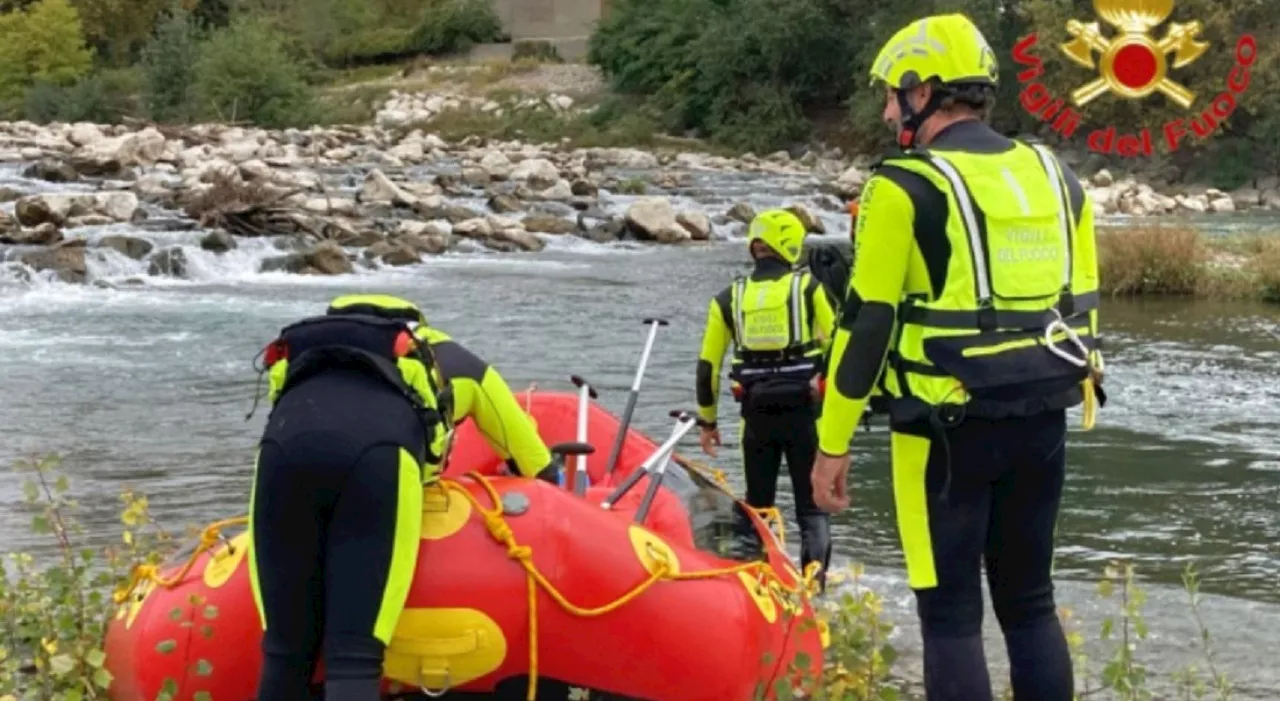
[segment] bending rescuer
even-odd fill
[[[430,344],[421,341],[423,315],[412,304],[387,296],[336,299],[325,315],[305,319],[285,328],[267,350],[272,411],[261,439],[250,501],[251,585],[264,628],[264,661],[257,697],[274,701],[307,701],[320,651],[325,659],[325,698],[331,701],[377,701],[384,653],[404,606],[416,568],[421,528],[423,484],[439,477],[456,412]],[[555,469],[527,438],[514,453],[520,473],[555,478]],[[480,386],[492,390],[494,381],[483,374]],[[523,426],[504,414],[516,433]],[[475,397],[467,410],[479,417]],[[476,419],[483,429],[494,419]]]

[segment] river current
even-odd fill
[[[245,421],[257,380],[249,363],[259,348],[285,323],[320,311],[335,293],[378,290],[419,300],[436,324],[493,362],[516,391],[531,384],[569,390],[568,375],[581,374],[601,388],[601,403],[620,413],[645,336],[641,318],[661,315],[672,323],[659,334],[639,403],[635,425],[655,436],[666,435],[669,409],[692,407],[694,370],[707,300],[747,265],[741,240],[678,248],[596,244],[563,237],[538,254],[450,253],[419,265],[331,278],[258,273],[258,261],[276,252],[265,240],[241,240],[239,249],[218,257],[198,249],[199,232],[140,232],[123,225],[85,230],[89,239],[120,232],[187,246],[190,281],[148,277],[144,265],[109,251],[94,251],[90,273],[100,286],[19,280],[13,269],[0,273],[0,461],[53,450],[62,453],[90,525],[112,533],[122,487],[145,491],[162,523],[178,528],[242,512],[246,503],[252,448],[267,412]],[[1107,403],[1092,433],[1078,432],[1079,412],[1074,412],[1056,571],[1061,600],[1083,620],[1085,638],[1093,641],[1107,608],[1094,597],[1094,583],[1109,559],[1131,558],[1150,596],[1146,611],[1153,637],[1139,645],[1139,656],[1159,674],[1195,660],[1195,631],[1177,578],[1192,558],[1204,576],[1205,615],[1214,635],[1219,662],[1245,699],[1280,698],[1280,670],[1274,666],[1280,611],[1280,308],[1237,304],[1107,301],[1100,312],[1108,343]],[[868,583],[885,596],[908,671],[920,666],[913,598],[904,581],[892,507],[886,431],[878,426],[857,435],[852,475],[853,507],[836,519],[837,567],[854,560],[868,565]],[[697,193],[676,200],[715,215],[737,200],[761,207],[802,200],[810,194],[797,179],[719,174],[699,177]],[[47,547],[27,531],[17,475],[0,471],[0,539],[6,551]],[[727,421],[719,465],[740,489],[736,426]],[[0,170],[0,183],[35,192],[56,187],[19,178],[8,168]],[[847,222],[839,212],[821,212],[834,240],[847,235]],[[1002,666],[1003,647],[989,611],[989,656]],[[1210,219],[1212,232],[1255,226],[1252,220]],[[790,513],[790,485],[782,478],[779,504]],[[1094,641],[1089,650],[1095,660],[1108,656],[1108,647]],[[620,211],[631,199],[617,195],[609,206]],[[728,418],[736,409],[727,395],[720,410]],[[699,458],[692,438],[683,450]]]

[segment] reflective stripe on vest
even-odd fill
[[[1078,385],[1089,373],[1052,353],[1045,345],[1046,326],[1061,316],[1091,351],[1096,348],[1085,313],[1097,306],[1097,290],[1073,290],[1074,221],[1064,179],[1049,151],[1020,144],[1012,153],[995,156],[961,153],[949,158],[922,151],[894,161],[894,165],[923,176],[948,193],[953,201],[946,232],[955,256],[962,247],[968,249],[972,280],[972,301],[965,301],[967,287],[952,262],[946,286],[935,301],[916,294],[906,297],[900,307],[900,324],[889,359],[897,380],[894,394],[899,405],[964,404],[987,413],[1021,416],[1055,402],[1070,405],[1078,400],[1041,397],[1038,392],[1061,394],[1067,386],[1078,395]],[[1060,283],[1048,289],[1040,270],[1060,254],[1064,258]],[[988,211],[981,209],[962,172],[986,182]],[[999,242],[1002,260],[991,261],[988,251],[994,240]],[[1007,201],[993,189],[1006,184],[1012,190]],[[1071,344],[1060,331],[1050,336],[1055,343]],[[1043,171],[1044,179],[1036,183],[1030,174]],[[996,277],[1001,276],[1007,289],[997,290]],[[969,170],[956,164],[970,161]]]

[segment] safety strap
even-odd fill
[[[970,329],[980,326],[982,313],[978,311],[952,310],[936,310],[918,306],[906,300],[899,308],[899,317],[903,322],[939,328],[958,329]],[[1057,317],[1054,309],[1042,311],[1020,311],[992,310],[986,313],[988,319],[994,319],[997,328],[1015,330],[1035,330],[1042,329]],[[1070,302],[1071,313],[1061,307],[1067,306],[1064,302],[1060,302],[1059,312],[1063,318],[1069,319],[1097,308],[1100,300],[1099,293],[1095,291],[1072,297]]]
[[[1065,252],[1062,291],[1058,307],[1064,316],[1071,316],[1077,311],[1074,307],[1075,301],[1071,290],[1073,273],[1073,243],[1075,232],[1075,222],[1071,211],[1069,194],[1057,160],[1043,145],[1035,144],[1030,146],[1035,150],[1058,197],[1060,230],[1062,234]]]
[[[803,331],[805,319],[803,317],[804,306],[801,291],[802,274],[792,272],[789,299],[791,330],[788,346],[794,346],[800,343],[800,339],[803,338]]]

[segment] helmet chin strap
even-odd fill
[[[918,112],[913,109],[908,100],[906,90],[897,90],[896,94],[901,116],[900,120],[901,128],[898,138],[899,148],[906,149],[914,147],[919,130],[923,123],[941,107],[943,97],[938,90],[934,89],[924,107]]]

